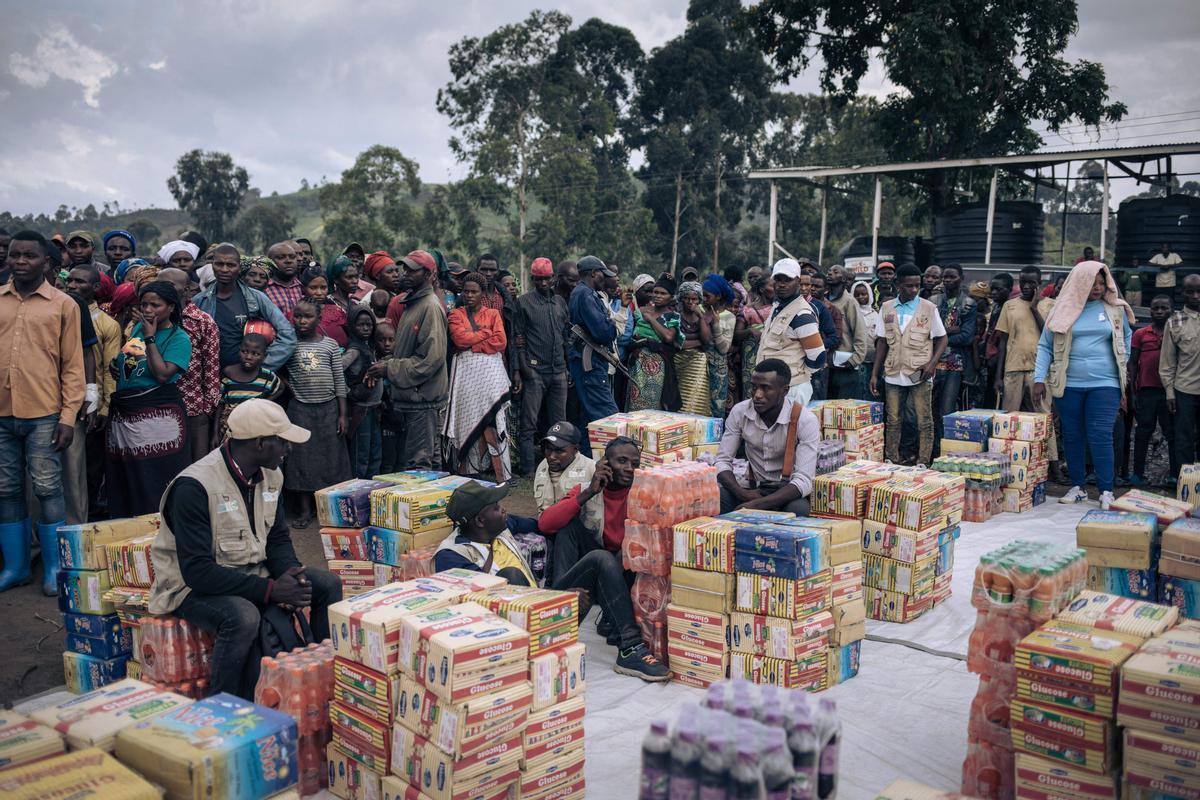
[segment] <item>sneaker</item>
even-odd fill
[[[1119,487],[1127,487],[1131,485],[1130,481],[1127,477],[1118,475],[1114,479],[1114,486]]]
[[[643,642],[636,646],[619,652],[614,668],[615,673],[636,677],[648,682],[663,682],[669,680],[670,672],[667,667],[655,658]]]
[[[1139,487],[1145,484],[1145,479],[1135,473],[1130,473],[1127,479],[1128,485],[1135,487]]]
[[[1099,499],[1101,510],[1109,510],[1111,505],[1116,499],[1111,491],[1101,492]]]
[[[1072,486],[1063,496],[1059,498],[1059,503],[1064,504],[1080,503],[1088,500],[1088,496],[1085,490],[1078,486]]]
[[[1093,485],[1097,485],[1097,478],[1095,472],[1088,474],[1085,479],[1086,484]]]

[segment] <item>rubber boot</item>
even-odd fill
[[[41,545],[41,555],[43,566],[43,594],[49,597],[58,596],[57,578],[59,567],[59,551],[57,529],[66,522],[64,520],[52,523],[41,523],[37,525],[39,541]]]
[[[3,555],[4,567],[0,574],[0,592],[29,583],[31,579],[30,560],[31,554],[30,519],[20,521],[0,524],[0,551]]]

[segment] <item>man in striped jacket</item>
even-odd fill
[[[771,273],[777,300],[762,333],[757,355],[757,364],[769,358],[777,358],[787,364],[791,372],[790,387],[787,397],[806,405],[814,393],[809,379],[812,372],[821,369],[825,362],[825,345],[820,333],[817,314],[801,294],[801,268],[795,259],[784,258],[776,262]]]

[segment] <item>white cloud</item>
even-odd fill
[[[31,55],[12,53],[9,60],[10,71],[19,81],[33,88],[45,87],[51,77],[79,84],[83,89],[83,98],[86,104],[94,108],[99,108],[99,95],[103,82],[117,74],[117,65],[113,60],[99,51],[79,43],[65,27],[56,24],[42,37]]]
[[[160,71],[164,69],[167,65],[167,58],[165,57],[160,60],[147,65],[148,69],[155,71]]]

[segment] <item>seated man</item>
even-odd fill
[[[724,513],[740,508],[788,511],[799,516],[808,515],[810,508],[808,497],[812,489],[821,426],[813,413],[787,396],[791,375],[789,367],[781,360],[772,358],[759,362],[751,376],[752,396],[734,406],[727,419],[716,462],[720,487],[720,510]],[[744,487],[735,476],[732,466],[741,446],[749,467]]]
[[[317,642],[329,637],[328,606],[342,599],[340,580],[328,571],[304,566],[296,557],[280,497],[284,477],[279,468],[293,444],[307,441],[311,432],[290,423],[283,408],[270,400],[254,399],[239,405],[228,418],[229,441],[180,473],[165,490],[161,505],[162,523],[151,550],[155,576],[148,609],[155,615],[173,614],[215,635],[210,691],[226,692],[250,699],[256,683],[259,661],[247,658],[259,635],[260,611],[273,604],[290,610],[309,606],[312,631]]]
[[[581,528],[581,555],[566,571],[556,572],[549,589],[581,592],[581,603],[592,597],[600,606],[605,619],[611,621],[610,642],[619,646],[614,671],[652,682],[667,681],[670,671],[652,655],[645,644],[634,617],[632,604],[620,558],[627,498],[634,471],[640,463],[640,450],[631,439],[620,437],[609,444],[589,486],[572,488],[566,497],[542,513],[538,523],[543,532],[567,532],[570,523],[577,523],[581,508],[592,497],[602,497],[605,511],[604,539]],[[517,580],[508,552],[515,550],[505,541],[504,514],[497,502],[509,493],[507,486],[478,490],[467,484],[454,491],[447,510],[453,520],[456,515],[467,520],[443,545],[435,557],[435,570],[461,567],[500,574],[513,583],[529,583]],[[469,497],[469,505],[461,504]]]
[[[552,426],[542,440],[544,459],[537,467],[533,480],[533,493],[539,515],[553,505],[564,499],[571,490],[577,487],[581,490],[590,484],[595,470],[595,462],[579,452],[581,433],[571,422],[561,421]],[[554,549],[552,556],[552,575],[564,573],[579,560],[580,551],[573,541],[566,541],[571,534],[564,536],[561,532],[556,538],[564,544]],[[604,508],[602,500],[595,499],[585,505],[580,515],[582,528],[596,532],[602,529]]]

